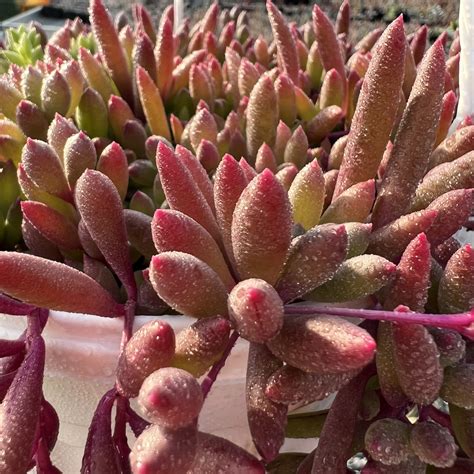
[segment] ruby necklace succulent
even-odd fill
[[[124,320],[115,383],[97,402],[84,451],[81,473],[170,473],[345,473],[354,454],[364,458],[362,472],[422,472],[450,467],[458,472],[474,472],[474,373],[474,250],[456,240],[456,233],[472,224],[474,173],[472,118],[468,118],[448,137],[457,99],[460,40],[455,34],[447,58],[445,33],[427,50],[427,26],[407,38],[402,17],[352,43],[349,1],[342,2],[335,25],[317,5],[307,25],[291,24],[271,0],[266,4],[273,39],[253,36],[245,9],[221,10],[217,2],[192,26],[169,6],[156,22],[142,5],[133,6],[133,22],[122,12],[113,20],[101,0],[90,1],[90,27],[78,19],[66,22],[48,41],[39,25],[8,31],[6,48],[0,50],[5,72],[0,80],[0,312],[27,319],[27,329],[17,340],[0,340],[0,471],[56,473],[54,447],[61,421],[41,393],[48,340],[41,335],[51,309]],[[239,338],[249,342],[245,391],[252,452],[200,429],[199,415]],[[310,454],[279,453],[287,437],[319,437],[318,447]],[[291,410],[336,394],[330,410],[295,416]],[[195,322],[176,334],[172,325],[151,316],[165,314],[193,316]],[[133,332],[135,314],[150,315],[150,321]],[[128,427],[137,438],[129,446]],[[138,399],[138,414],[131,406],[132,399]]]

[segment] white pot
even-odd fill
[[[46,368],[43,388],[45,397],[55,408],[60,418],[60,430],[57,444],[53,452],[52,459],[56,466],[66,474],[79,473],[89,425],[100,397],[114,385],[116,364],[118,357],[123,323],[121,319],[113,319],[88,315],[52,311],[43,333],[46,344]],[[245,403],[245,380],[248,344],[241,339],[237,343],[207,398],[199,419],[200,429],[228,439],[248,450],[254,452],[248,428]],[[26,318],[0,314],[0,338],[15,339],[25,328]],[[135,330],[153,319],[166,320],[177,333],[194,322],[192,318],[181,316],[138,316],[135,320]],[[316,440],[288,440],[283,450],[308,451],[314,448]],[[331,399],[306,407],[313,409],[326,409],[330,404]]]

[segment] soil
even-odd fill
[[[430,28],[431,39],[435,38],[444,30],[448,28],[451,32],[456,25],[459,9],[459,2],[455,0],[406,0],[402,2],[395,0],[350,0],[352,15],[351,33],[354,40],[358,40],[369,31],[377,27],[382,26],[396,18],[400,13],[404,14],[407,33],[413,32],[420,24],[427,24]],[[275,0],[278,5],[287,17],[301,25],[311,18],[312,5],[316,3],[335,20],[341,0],[320,0],[315,2],[308,0],[291,0],[287,1]],[[237,4],[248,10],[251,31],[258,31],[269,35],[269,25],[265,10],[265,0],[236,2],[228,0],[220,0],[220,4],[224,7],[230,8]],[[194,19],[200,19],[212,0],[185,0],[186,14]],[[77,12],[87,13],[88,0],[52,0],[53,5]],[[172,2],[164,0],[144,0],[145,4],[155,17],[159,16],[164,7]],[[105,0],[113,14],[122,9],[129,12],[131,4],[130,0]]]

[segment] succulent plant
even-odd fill
[[[426,466],[474,469],[473,358],[474,250],[456,240],[455,233],[469,225],[474,203],[474,128],[469,117],[448,137],[458,95],[458,52],[446,59],[442,38],[426,50],[427,28],[422,26],[408,43],[401,16],[383,30],[374,30],[354,46],[350,39],[350,6],[343,1],[335,24],[315,5],[310,24],[290,24],[271,0],[266,1],[273,40],[253,36],[244,14],[220,9],[216,1],[196,25],[176,24],[172,6],[166,9],[156,25],[144,6],[134,6],[133,23],[122,13],[114,21],[101,0],[90,0],[90,27],[78,20],[69,21],[46,42],[39,24],[10,31],[1,58],[6,71],[0,79],[0,311],[14,315],[27,315],[28,328],[18,340],[0,340],[0,464],[2,472],[25,472],[36,464],[38,472],[59,472],[50,459],[59,424],[54,410],[42,396],[45,347],[42,332],[51,309],[123,319],[123,337],[114,386],[98,401],[85,448],[81,472],[185,473],[244,472],[345,473],[348,459],[362,451],[366,462],[362,472],[424,472]],[[255,449],[251,454],[229,441],[199,430],[199,413],[239,337],[250,343],[246,377],[247,416]],[[280,455],[285,436],[306,431],[309,419],[320,441],[314,452],[304,455]],[[170,313],[195,317],[194,324],[175,335],[172,325],[153,319],[133,333],[134,314],[156,315]],[[337,392],[329,412],[293,417],[291,408],[326,398]],[[125,431],[128,424],[137,438],[130,448]],[[130,408],[135,397],[142,417]],[[292,471],[281,470],[291,460]]]

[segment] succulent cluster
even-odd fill
[[[311,24],[289,24],[271,0],[266,3],[274,39],[253,36],[242,9],[222,10],[214,2],[199,23],[175,25],[173,7],[166,8],[156,26],[144,6],[133,6],[133,23],[122,13],[112,20],[101,0],[90,0],[90,27],[79,20],[68,22],[48,40],[38,24],[9,32],[1,63],[6,71],[0,79],[0,311],[14,315],[27,315],[28,327],[18,340],[0,340],[0,471],[23,473],[35,465],[39,474],[60,472],[49,459],[60,427],[56,412],[41,394],[46,349],[41,333],[51,309],[124,319],[124,328],[115,386],[100,399],[91,423],[82,466],[83,473],[345,473],[349,458],[362,452],[364,473],[417,472],[474,472],[474,452],[474,249],[455,240],[456,231],[471,225],[474,198],[474,121],[468,116],[448,138],[457,100],[460,41],[455,35],[446,60],[446,33],[427,49],[427,27],[407,38],[401,16],[384,30],[374,30],[354,46],[349,36],[350,12],[348,0],[343,1],[335,24],[315,5]],[[249,427],[258,457],[221,438],[199,431],[198,417],[206,398],[238,338],[249,341],[246,392]],[[153,318],[133,334],[134,314],[158,315],[165,313],[195,317],[197,322],[175,335],[171,324]],[[279,454],[286,436],[321,438],[311,454]],[[292,408],[323,399],[338,392],[329,412],[300,416],[288,415]],[[128,425],[138,438],[130,448],[125,433]],[[129,404],[136,397],[141,416]]]

